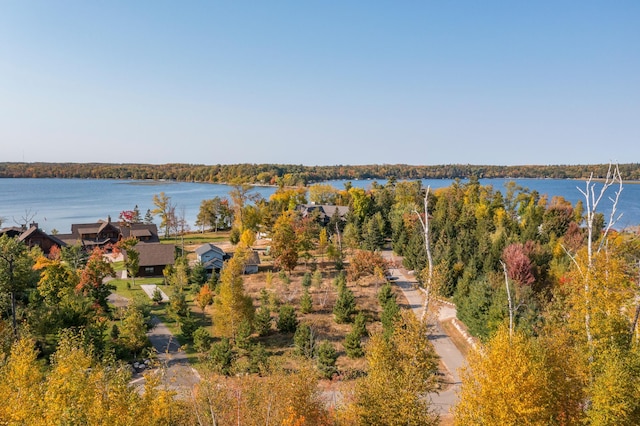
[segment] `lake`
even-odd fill
[[[48,233],[55,229],[62,233],[68,233],[72,223],[93,223],[110,215],[113,220],[117,220],[121,211],[130,210],[137,204],[142,215],[149,209],[153,209],[153,196],[163,191],[177,207],[178,214],[183,210],[185,217],[193,230],[201,201],[217,196],[227,198],[231,186],[217,184],[162,181],[69,179],[0,179],[0,215],[3,219],[3,226],[11,226],[24,222],[23,218],[28,217],[39,224]],[[583,198],[576,186],[584,189],[585,181],[544,179],[481,179],[482,185],[490,185],[504,193],[504,183],[514,181],[519,185],[549,196],[559,195],[574,203]],[[640,224],[640,184],[625,183],[618,207],[623,216],[616,227],[621,228]],[[429,185],[434,189],[451,185],[452,179],[424,179],[423,186]],[[277,188],[256,186],[252,191],[268,198]],[[351,181],[353,186],[368,188],[373,181]],[[339,189],[344,188],[345,181],[326,181]],[[607,200],[602,200],[601,205],[605,214],[611,203]],[[385,180],[377,180],[381,184],[386,184]],[[611,188],[608,195],[613,196]]]

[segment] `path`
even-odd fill
[[[155,291],[158,290],[160,293],[162,298],[162,302],[167,302],[169,301],[169,297],[156,285],[152,284],[147,284],[145,285],[140,285],[141,289],[146,293],[151,300],[153,300],[153,296]]]
[[[200,377],[196,370],[191,367],[187,358],[186,354],[181,348],[178,341],[163,322],[153,315],[152,320],[153,328],[147,334],[148,337],[157,354],[157,360],[162,368],[157,370],[162,374],[161,384],[169,389],[174,391],[181,396],[190,396],[191,388],[200,381]],[[107,299],[116,306],[127,306],[128,299],[113,292]],[[135,374],[131,383],[139,388],[143,387],[146,380],[142,373]],[[155,285],[152,286],[151,293],[145,291],[151,299]]]
[[[153,316],[152,319],[154,326],[147,334],[152,345],[157,353],[157,360],[163,368],[159,371],[163,371],[162,383],[168,388],[175,391],[180,395],[185,396],[189,396],[190,392],[194,385],[200,381],[200,377],[195,369],[193,369],[190,365],[185,352],[181,348],[179,343],[165,324],[161,322],[157,317]],[[144,377],[139,377],[133,382],[137,385],[144,384]]]
[[[437,354],[448,371],[453,381],[452,386],[443,392],[430,394],[432,405],[440,415],[448,414],[457,401],[457,393],[460,387],[460,379],[458,370],[466,364],[465,358],[439,324],[456,316],[455,307],[442,305],[438,313],[438,319],[429,318],[429,325],[433,331],[429,337]],[[411,308],[418,318],[422,318],[423,308],[423,294],[417,287],[417,281],[406,272],[401,266],[389,268],[393,282],[401,289]],[[384,257],[395,265],[400,265],[399,258],[390,251],[386,250],[382,252]]]

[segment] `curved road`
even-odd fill
[[[429,395],[436,412],[441,415],[448,414],[457,401],[457,393],[460,387],[460,378],[457,370],[466,365],[465,358],[441,327],[439,322],[449,320],[457,315],[454,307],[443,305],[439,308],[437,321],[433,316],[428,319],[430,328],[434,331],[430,334],[429,339],[432,343],[436,352],[449,373],[453,383],[447,390],[439,393],[433,393]],[[408,275],[402,267],[391,267],[389,271],[392,277],[392,281],[401,289],[410,307],[418,318],[422,318],[424,307],[424,299],[423,294],[417,287],[417,281]],[[390,251],[386,250],[382,252],[385,259],[390,260],[393,265],[401,265],[401,258],[395,255]]]

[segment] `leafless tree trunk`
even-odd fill
[[[513,326],[514,320],[514,310],[511,295],[506,264],[501,260],[500,262],[503,268],[504,273],[506,290],[508,299],[509,321],[509,333],[510,339],[513,334],[514,324]]]
[[[635,333],[639,318],[640,318],[640,295],[636,295],[636,304],[637,304],[633,321],[630,328],[630,334],[632,340]],[[638,287],[639,292],[640,290],[640,261],[638,261],[638,281],[637,283]]]
[[[593,226],[597,208],[604,196],[606,191],[612,186],[617,185],[618,189],[615,193],[615,198],[608,197],[612,204],[609,220],[601,236],[601,240],[596,252],[598,252],[602,249],[609,231],[622,216],[622,214],[617,215],[617,206],[619,198],[623,188],[622,184],[622,180],[618,165],[609,164],[606,177],[598,194],[595,189],[596,185],[593,181],[593,173],[586,182],[585,191],[578,187],[578,189],[585,199],[587,237],[588,263],[586,272],[582,274],[584,278],[585,318],[585,330],[588,344],[591,348],[593,338],[591,330],[591,302],[590,285],[591,273],[593,265],[593,255],[594,231]]]
[[[424,199],[424,220],[422,217],[416,210],[416,212],[424,231],[425,248],[427,256],[428,267],[427,280],[425,288],[425,296],[424,309],[422,317],[423,321],[427,314],[430,303],[432,286],[433,272],[433,261],[431,252],[430,241],[429,212],[428,214],[428,199],[430,191],[430,186],[427,186]]]

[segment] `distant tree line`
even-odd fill
[[[107,179],[142,179],[208,182],[213,183],[242,183],[287,186],[302,186],[312,183],[337,179],[361,180],[368,179],[388,179],[405,180],[424,179],[511,178],[587,179],[593,173],[595,179],[606,176],[608,165],[531,165],[509,166],[455,164],[422,166],[399,164],[310,166],[285,164],[239,164],[225,165],[165,164],[160,165],[144,164],[70,163],[6,163],[0,163],[0,178],[84,178]],[[640,180],[640,163],[630,163],[620,165],[620,171],[627,180]]]

